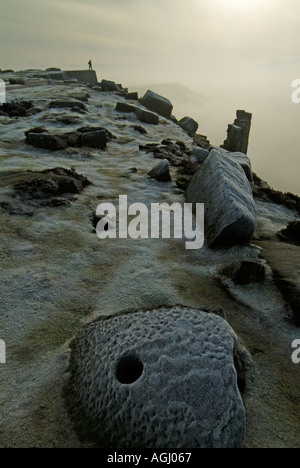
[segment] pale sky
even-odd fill
[[[292,81],[300,77],[300,0],[1,0],[0,31],[1,44],[0,69],[46,68],[56,66],[65,69],[78,69],[87,68],[87,62],[91,58],[99,80],[105,78],[120,82],[125,86],[164,83],[182,83],[203,97],[202,104],[190,102],[174,104],[174,113],[178,119],[188,114],[199,121],[199,132],[207,134],[213,144],[221,144],[226,136],[227,124],[233,122],[237,108],[253,113],[253,126],[249,151],[255,172],[278,189],[300,193],[299,177],[300,173],[300,105],[291,103]]]

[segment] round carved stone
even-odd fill
[[[238,338],[225,319],[217,315],[181,306],[173,306],[150,311],[132,311],[101,318],[85,327],[72,343],[70,366],[70,379],[65,390],[65,398],[70,415],[81,438],[95,442],[97,446],[108,448],[211,448],[241,447],[245,431],[245,411],[238,388],[233,354]]]

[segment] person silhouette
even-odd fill
[[[88,63],[89,67],[89,70],[92,70],[92,62],[90,59]]]

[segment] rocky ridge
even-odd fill
[[[32,70],[19,73],[24,82],[6,84],[9,104],[0,108],[1,156],[0,182],[1,250],[1,297],[0,336],[7,344],[7,364],[1,367],[1,405],[0,446],[5,447],[87,447],[91,444],[74,430],[63,396],[63,391],[69,380],[70,343],[83,327],[128,308],[150,310],[182,304],[202,313],[213,308],[220,312],[239,339],[239,352],[234,356],[236,372],[246,416],[244,447],[299,447],[299,368],[291,362],[292,342],[299,337],[299,276],[297,234],[286,233],[289,224],[300,222],[299,198],[292,194],[280,194],[254,174],[245,156],[250,127],[236,121],[230,145],[214,146],[202,135],[196,133],[198,127],[191,118],[174,119],[168,99],[156,96],[158,108],[144,100],[146,107],[122,86],[107,80],[94,85],[79,82],[74,79],[61,82]],[[201,250],[185,251],[183,239],[98,240],[95,230],[95,212],[98,204],[107,201],[116,203],[120,194],[127,195],[130,203],[185,203],[193,178],[211,164],[216,153],[231,168],[226,187],[235,176],[250,191],[247,203],[242,196],[238,206],[253,203],[255,214],[245,241],[211,247],[207,241]],[[196,183],[197,201],[215,204],[216,188],[204,176],[208,186],[204,194]],[[156,159],[161,159],[163,178],[149,176],[157,165]],[[234,198],[238,198],[244,190],[235,183]],[[228,207],[234,189],[228,188],[226,202]],[[0,76],[5,79],[14,75],[10,71]],[[238,118],[249,117],[248,113],[238,112]]]

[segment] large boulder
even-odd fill
[[[95,442],[97,446],[104,448],[231,448],[241,447],[245,432],[245,412],[237,383],[237,375],[234,363],[234,352],[237,345],[237,337],[225,319],[217,315],[181,306],[173,306],[150,311],[137,310],[100,318],[86,327],[73,342],[70,363],[70,379],[64,393],[68,409],[81,438]]]
[[[228,158],[224,157],[223,153],[214,148],[202,165],[194,175],[186,192],[188,202],[193,203],[205,203],[205,235],[208,246],[215,247],[229,246],[237,244],[248,244],[251,240],[256,228],[257,218],[256,209],[250,184],[241,165]]]
[[[150,110],[157,113],[162,116],[167,117],[167,118],[171,116],[173,108],[173,106],[169,99],[168,99],[157,94],[150,90],[149,89],[141,100],[141,104]]]
[[[253,182],[253,177],[251,161],[249,157],[245,154],[240,152],[230,152],[220,147],[216,147],[216,149],[224,154],[224,156],[241,165],[247,177],[250,182]]]
[[[191,137],[195,135],[198,129],[199,125],[196,121],[189,117],[185,117],[179,121],[179,124],[181,128],[187,132],[190,137],[191,135]]]

